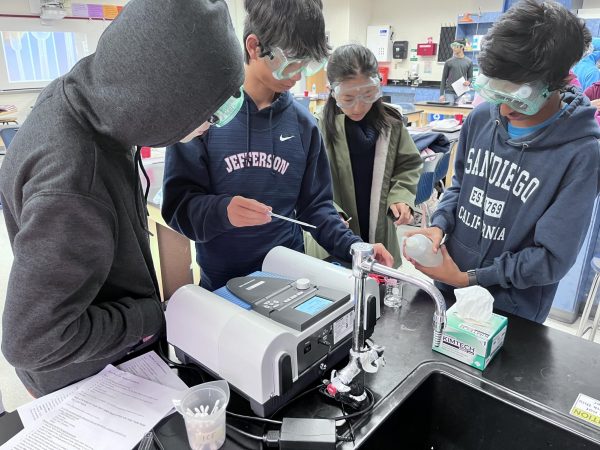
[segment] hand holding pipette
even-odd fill
[[[244,227],[262,225],[271,222],[270,212],[272,208],[256,200],[247,198],[240,196],[234,196],[227,207],[227,212],[228,218],[231,224],[236,227]]]

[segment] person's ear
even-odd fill
[[[255,34],[251,34],[247,36],[245,43],[246,49],[248,53],[250,60],[256,60],[260,57],[261,51],[260,42],[258,38]]]

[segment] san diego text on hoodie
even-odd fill
[[[599,190],[599,147],[600,129],[594,118],[594,110],[584,96],[567,92],[562,99],[566,105],[556,121],[534,134],[518,139],[509,139],[506,119],[500,116],[498,106],[482,104],[469,115],[462,130],[456,157],[454,180],[432,218],[432,223],[448,234],[447,249],[461,270],[476,269],[478,282],[489,290],[495,298],[494,308],[542,323],[548,315],[558,283],[574,263],[589,224],[594,200]],[[448,291],[450,286],[441,285]]]
[[[202,286],[210,290],[220,288],[232,277],[243,276],[260,269],[264,257],[274,246],[283,246],[303,252],[303,236],[300,226],[275,218],[267,225],[237,228],[230,224],[227,214],[227,206],[233,196],[240,195],[272,206],[273,212],[317,226],[316,230],[310,230],[317,241],[332,255],[348,261],[350,245],[360,239],[344,226],[332,203],[331,177],[326,153],[316,122],[307,109],[295,101],[288,91],[279,96],[271,106],[259,111],[253,101],[246,95],[244,105],[235,119],[223,128],[212,128],[204,135],[186,144],[177,144],[167,149],[163,194],[162,214],[169,225],[196,242],[197,261],[202,270]]]

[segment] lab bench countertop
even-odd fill
[[[407,284],[403,289],[407,301],[399,311],[384,306],[372,337],[374,342],[385,347],[386,365],[375,374],[366,374],[366,386],[374,393],[375,405],[371,413],[357,420],[353,425],[357,448],[399,404],[397,391],[410,384],[419,373],[449,373],[458,378],[465,377],[486,389],[499,388],[527,406],[535,405],[535,412],[545,420],[556,423],[600,444],[600,428],[568,415],[580,393],[600,400],[600,346],[585,340],[515,316],[508,315],[508,328],[505,343],[486,369],[482,372],[432,350],[432,322],[434,303],[425,293]],[[332,417],[340,414],[340,409],[315,391],[292,403],[275,417]],[[189,449],[183,421],[179,414],[174,414],[157,428],[157,435],[165,448],[170,450]],[[0,417],[0,443],[4,442],[22,428],[16,411]],[[231,432],[222,450],[259,449],[262,444]],[[261,435],[266,431],[263,426],[229,418],[227,422],[250,433]],[[234,394],[228,409],[242,414],[249,412],[247,402]],[[192,370],[179,373],[189,385],[202,382]],[[344,449],[354,448],[351,442],[337,445]],[[447,392],[448,397],[454,392]]]
[[[394,392],[406,385],[419,373],[446,372],[458,377],[462,375],[490,386],[497,386],[527,401],[541,406],[541,411],[547,413],[547,420],[553,421],[600,442],[600,429],[570,416],[569,412],[580,393],[600,400],[600,346],[557,330],[510,315],[505,343],[486,369],[482,372],[432,350],[434,302],[423,292],[407,284],[404,288],[404,295],[408,300],[399,311],[384,306],[372,337],[374,343],[385,346],[386,365],[375,374],[366,374],[366,385],[374,394],[376,403],[372,412],[353,425],[357,448],[399,403]],[[291,417],[332,417],[340,415],[339,406],[328,402],[320,393],[314,392],[293,403],[277,414],[274,418]],[[187,444],[183,420],[176,416],[158,430],[159,439],[170,449],[185,449]],[[261,444],[231,432],[222,448],[226,450],[261,449]],[[228,423],[260,436],[266,431],[264,427],[228,418]],[[249,413],[244,401],[232,401],[229,409],[236,412]],[[352,442],[337,445],[344,449],[354,448]]]
[[[473,105],[471,104],[459,105],[461,104],[448,104],[430,103],[426,101],[420,101],[413,104],[418,108],[426,110],[433,108],[461,109],[462,110],[469,111],[473,110]]]

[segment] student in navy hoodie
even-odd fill
[[[488,289],[495,298],[494,308],[542,323],[548,315],[558,283],[574,263],[589,224],[594,200],[599,190],[599,147],[600,129],[594,119],[595,110],[584,95],[567,86],[569,70],[582,56],[592,39],[583,21],[557,3],[526,0],[511,8],[492,28],[485,38],[479,62],[482,73],[473,86],[487,102],[477,107],[468,117],[463,127],[457,152],[453,182],[432,218],[432,227],[421,231],[432,240],[436,252],[444,235],[448,238],[441,248],[444,258],[441,267],[427,268],[416,264],[417,268],[441,283],[440,287],[448,293],[454,287],[478,284]]]
[[[275,246],[284,246],[302,252],[304,247],[302,231],[299,225],[269,216],[269,211],[315,225],[317,229],[309,229],[316,241],[331,254],[343,260],[350,260],[350,246],[360,240],[343,222],[333,206],[331,178],[326,152],[315,120],[307,109],[295,101],[289,91],[303,74],[309,75],[323,68],[329,51],[325,35],[321,0],[245,0],[247,14],[244,30],[246,73],[244,88],[245,102],[236,118],[221,128],[212,128],[188,143],[181,143],[167,148],[162,213],[170,226],[196,242],[197,261],[202,270],[201,285],[209,290],[216,290],[233,277],[246,275],[259,269],[266,254]],[[376,255],[381,262],[390,266],[394,260],[381,244],[376,244]]]

